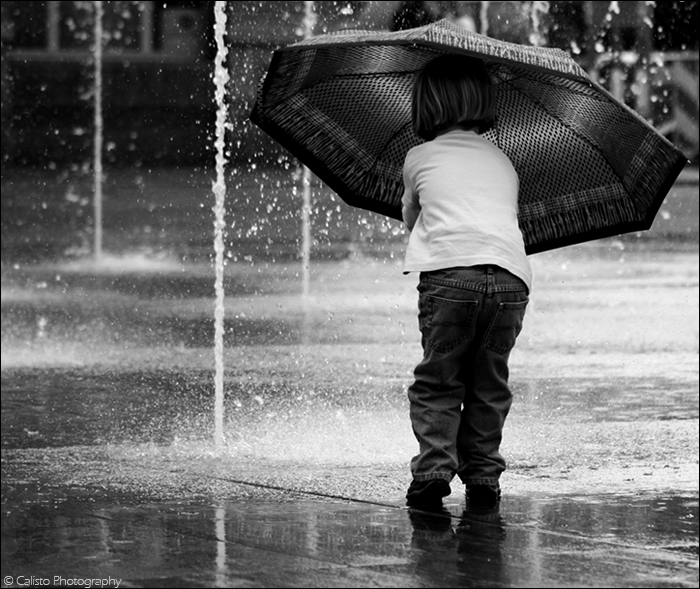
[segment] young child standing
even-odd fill
[[[495,91],[484,63],[477,58],[445,54],[430,61],[418,75],[413,90],[412,119],[416,134],[427,141],[409,151],[404,162],[405,192],[402,201],[403,220],[410,231],[403,272],[419,272],[419,321],[424,357],[414,370],[415,381],[408,389],[412,427],[419,444],[419,453],[411,460],[412,481],[406,496],[409,507],[440,508],[443,497],[451,494],[450,482],[456,474],[465,485],[470,509],[497,509],[500,499],[499,477],[507,466],[499,451],[504,423],[513,399],[508,384],[508,358],[521,329],[531,285],[531,271],[517,219],[518,177],[509,159],[496,145],[478,135],[493,125],[495,114]]]

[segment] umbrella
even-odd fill
[[[407,150],[423,141],[413,131],[411,121],[411,95],[414,78],[426,63],[442,53],[457,53],[479,57],[485,62],[496,89],[496,125],[482,136],[497,144],[510,158],[520,178],[518,219],[528,254],[628,232],[649,229],[663,199],[687,161],[684,155],[636,113],[591,80],[570,56],[561,50],[507,43],[468,31],[444,19],[436,23],[403,31],[345,31],[314,37],[276,51],[249,118],[305,164],[348,204],[401,220],[400,200],[403,193],[402,167]]]

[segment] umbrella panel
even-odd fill
[[[390,79],[374,77],[375,83],[371,80],[363,81],[363,87],[366,91],[350,100],[343,101],[340,97],[352,95],[352,87],[355,81],[343,79],[320,83],[313,87],[303,91],[304,96],[315,109],[340,126],[347,135],[344,142],[370,170],[381,157],[386,158],[385,152],[404,128],[411,123],[411,107],[410,94],[413,81],[413,75],[392,76]],[[394,166],[399,163],[399,175],[393,174],[394,179],[401,180],[401,166],[409,144],[405,144],[403,154],[398,154]],[[421,141],[411,133],[410,141],[411,147]]]

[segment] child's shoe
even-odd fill
[[[486,513],[498,511],[500,503],[501,493],[499,485],[472,484],[474,485],[467,485],[466,490],[467,506],[469,510],[475,512]]]
[[[412,480],[406,495],[406,504],[410,507],[432,510],[438,509],[442,507],[442,498],[452,493],[449,481],[440,478],[421,481]]]

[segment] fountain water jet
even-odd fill
[[[311,204],[311,172],[307,166],[303,166],[302,193],[303,197],[302,210],[302,270],[303,284],[302,288],[303,296],[306,300],[310,293],[310,258],[311,236],[310,224]],[[313,36],[313,31],[316,23],[315,4],[314,0],[307,0],[305,3],[305,9],[303,23],[304,40]]]
[[[100,262],[102,258],[102,193],[103,177],[102,156],[103,134],[102,93],[102,57],[103,35],[103,23],[104,9],[102,0],[95,0],[94,5],[94,44],[93,48],[94,70],[94,138],[93,142],[94,158],[94,195],[93,199],[94,213],[94,257],[96,262]]]
[[[215,425],[214,439],[216,448],[222,448],[224,440],[223,429],[224,393],[223,386],[224,366],[223,362],[224,332],[224,289],[223,285],[224,263],[225,197],[226,192],[225,171],[226,162],[225,145],[225,137],[227,126],[227,112],[225,100],[226,86],[229,80],[228,69],[225,64],[228,50],[225,44],[225,35],[227,19],[225,1],[216,1],[215,6],[215,39],[217,50],[215,60],[215,71],[214,76],[216,105],[217,105],[215,146],[216,150],[216,180],[212,187],[215,198],[215,235],[214,240],[216,276],[215,281],[216,300],[215,305],[215,407],[214,411]]]

